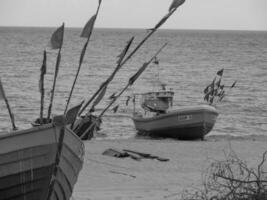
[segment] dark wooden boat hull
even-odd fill
[[[173,111],[165,114],[161,114],[157,116],[149,117],[146,118],[141,116],[135,115],[133,118],[134,123],[139,135],[146,135],[160,137],[168,137],[186,140],[204,139],[205,135],[207,135],[212,129],[216,121],[218,114],[217,110],[210,106],[197,106],[195,107],[189,107]]]
[[[0,144],[1,148],[0,153],[0,200],[48,200],[69,200],[72,194],[74,185],[77,181],[78,175],[82,167],[83,162],[84,148],[82,141],[69,129],[65,127],[62,150],[59,155],[58,146],[61,127],[56,127],[50,124],[22,131],[18,131],[11,134],[0,137]],[[56,161],[58,156],[58,162]]]

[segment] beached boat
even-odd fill
[[[173,138],[190,140],[197,139],[203,139],[212,129],[216,121],[218,114],[217,110],[212,106],[207,105],[191,106],[181,108],[174,110],[169,110],[170,107],[172,107],[174,92],[170,90],[166,90],[164,85],[162,90],[155,92],[150,92],[142,94],[142,101],[141,105],[145,113],[135,112],[135,110],[132,118],[136,129],[139,135],[146,135],[162,137],[171,137]]]
[[[26,130],[16,131],[0,136],[0,200],[16,199],[17,200],[50,200],[54,199],[65,200],[70,200],[74,186],[77,181],[78,175],[83,165],[84,145],[80,139],[70,129],[65,126],[66,121],[64,116],[54,117],[54,118],[52,123],[31,128]]]

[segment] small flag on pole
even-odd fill
[[[118,104],[117,106],[116,106],[113,108],[112,109],[115,114],[118,110],[119,106]]]
[[[128,83],[129,85],[133,85],[133,84],[136,80],[142,73],[147,67],[149,64],[149,62],[145,62],[141,68],[130,78]]]
[[[121,55],[116,56],[119,58],[117,62],[117,65],[115,69],[106,81],[106,83],[104,84],[108,85],[113,79],[115,75],[120,69],[122,66],[121,64],[127,53],[134,39],[134,37],[132,37],[127,43],[124,49],[123,50],[120,54]]]
[[[156,56],[153,62],[154,64],[158,65],[159,64],[159,60]]]
[[[60,49],[62,47],[64,34],[64,22],[63,25],[58,28],[52,35],[51,39],[50,40],[50,44],[52,49]]]
[[[81,108],[82,105],[84,101],[81,102],[81,103],[75,106],[68,110],[65,116],[66,116],[66,122],[67,124],[71,124],[75,122],[73,121],[75,121],[80,108]]]
[[[235,87],[235,86],[237,82],[236,80],[232,85],[231,88]]]
[[[111,100],[115,98],[116,96],[116,92],[115,92],[111,95],[110,95],[109,99]]]
[[[173,10],[174,9],[176,9],[180,6],[186,1],[184,0],[173,0],[173,1],[169,8],[169,12]]]
[[[218,71],[217,74],[218,76],[222,76],[223,74],[224,69],[222,69]]]
[[[84,27],[80,36],[80,37],[84,37],[86,38],[90,37],[91,34],[93,29],[94,25],[97,15],[96,14],[92,16],[89,20]]]
[[[127,43],[127,44],[123,50],[117,57],[119,58],[117,62],[117,64],[120,64],[124,58],[128,51],[134,39],[134,37],[132,37]]]

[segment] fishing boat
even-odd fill
[[[84,153],[84,145],[77,135],[67,127],[66,118],[65,116],[55,116],[52,123],[39,126],[24,130],[11,132],[0,136],[0,200],[16,199],[19,200],[50,200],[54,199],[67,200],[71,198],[72,192],[80,171],[82,169]]]
[[[172,108],[174,92],[171,89],[167,90],[165,85],[162,85],[162,89],[155,92],[151,92],[140,94],[142,98],[141,105],[143,112],[136,112],[134,107],[134,111],[132,119],[134,123],[136,129],[139,135],[145,135],[161,137],[168,137],[186,140],[190,140],[199,139],[203,140],[205,136],[211,131],[216,121],[218,114],[217,110],[213,106],[207,105],[190,106],[186,107],[182,107],[178,109],[170,109]]]

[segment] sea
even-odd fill
[[[152,63],[138,79],[135,84],[126,91],[111,108],[119,106],[116,113],[111,109],[105,113],[100,132],[96,135],[96,139],[119,139],[132,138],[137,135],[131,118],[133,110],[133,104],[131,100],[126,104],[128,97],[134,94],[151,91],[157,87],[157,83],[164,83],[175,92],[173,109],[185,106],[207,104],[203,99],[204,95],[203,91],[206,86],[212,82],[218,70],[224,69],[222,83],[227,86],[231,86],[235,80],[237,85],[233,88],[225,88],[226,95],[222,102],[215,104],[219,114],[215,127],[209,135],[221,137],[241,137],[263,135],[267,136],[267,32],[261,31],[228,31],[206,30],[158,30],[122,68],[108,87],[105,97],[96,108],[97,114],[110,103],[109,96],[115,92],[117,93],[123,89],[132,75],[146,62],[154,55],[163,44],[168,43],[167,45],[157,57],[159,61],[158,65]],[[50,36],[56,28],[8,27],[0,27],[0,76],[4,90],[14,116],[16,125],[19,129],[31,128],[31,124],[40,114],[40,95],[39,88],[40,70],[43,58],[43,51],[47,49],[47,73],[45,77],[45,117],[48,108],[58,51],[50,48],[49,44]],[[135,37],[131,50],[145,37],[148,31],[139,29],[112,29],[96,28],[92,34],[70,104],[72,106],[89,99],[92,94],[98,89],[100,85],[112,72],[116,66],[118,56],[130,38]],[[80,53],[86,40],[80,37],[81,28],[66,28],[64,38],[61,61],[56,86],[54,101],[51,114],[56,115],[63,114],[68,96],[78,67]],[[1,134],[11,130],[11,124],[5,102],[0,100],[0,126]]]

